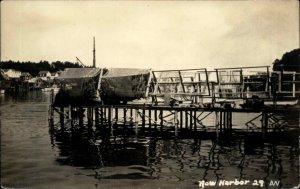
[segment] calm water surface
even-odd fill
[[[246,136],[236,136],[229,140],[210,138],[170,138],[139,136],[127,136],[101,137],[99,132],[95,128],[91,130],[85,127],[71,129],[67,124],[64,131],[57,125],[49,126],[48,119],[49,95],[37,92],[32,93],[16,98],[5,95],[0,96],[1,120],[1,185],[8,188],[140,188],[199,188],[199,181],[204,181],[241,180],[250,180],[251,185],[241,186],[222,186],[218,188],[261,188],[253,185],[254,180],[261,180],[265,183],[262,188],[291,188],[297,186],[299,182],[299,139],[298,122],[294,123],[293,118],[285,118],[290,125],[285,134],[278,134],[274,140],[263,140],[250,134]],[[255,117],[255,115],[249,115],[242,117],[238,114],[234,121],[236,125],[242,127],[249,117]],[[277,181],[281,184],[277,187],[269,186],[270,181]],[[217,188],[207,186],[204,188]]]

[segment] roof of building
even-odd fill
[[[21,72],[19,71],[17,71],[13,69],[7,69],[9,70],[4,70],[4,74],[8,76],[10,78],[20,78],[21,74]]]
[[[39,74],[44,74],[51,73],[49,71],[40,71]]]
[[[21,76],[31,76],[31,74],[27,72],[23,72],[22,71]]]
[[[100,72],[101,69],[99,68],[68,68],[60,74],[59,78],[62,79],[67,79],[84,78],[89,78],[97,76]]]
[[[114,77],[120,77],[125,76],[138,75],[150,73],[151,70],[149,69],[144,69],[128,68],[109,68],[107,72],[103,75],[103,78]]]

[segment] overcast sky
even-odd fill
[[[1,1],[1,60],[38,61],[42,60],[55,61],[76,61],[77,56],[87,65],[92,65],[92,58],[93,36],[96,36],[96,51],[97,67],[132,67],[162,69],[201,68],[213,69],[219,67],[270,65],[277,58],[281,58],[282,54],[299,47],[299,2],[295,0],[275,1],[153,1],[149,2],[143,1],[57,1]]]

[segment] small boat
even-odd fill
[[[129,101],[142,98],[146,96],[147,86],[149,82],[150,78],[150,69],[140,69],[118,68],[103,69],[97,68],[68,68],[60,75],[59,79],[62,84],[61,89],[56,95],[54,104],[59,105],[86,105],[98,103],[100,102],[106,104],[117,104],[126,103]]]
[[[146,97],[147,86],[149,82],[150,78],[150,74],[151,70],[149,69],[144,69],[122,68],[110,68],[104,73],[101,79],[100,96],[102,101],[106,104],[118,104],[122,103],[125,104],[129,101]]]
[[[54,105],[61,106],[73,105],[75,106],[86,105],[91,104],[94,97],[97,92],[97,88],[101,71],[101,69],[97,68],[67,68],[61,74],[58,78],[61,84],[60,89],[55,97]]]

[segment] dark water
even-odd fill
[[[277,134],[264,140],[252,134],[240,136],[235,136],[229,139],[216,139],[215,137],[179,138],[152,137],[139,135],[135,136],[127,136],[101,137],[101,133],[94,128],[92,130],[85,127],[78,127],[71,129],[67,124],[65,130],[61,130],[60,125],[49,126],[48,117],[49,95],[35,92],[16,98],[0,95],[1,111],[1,185],[10,188],[199,188],[199,181],[219,181],[250,180],[249,184],[242,186],[219,186],[219,188],[291,188],[299,185],[299,139],[298,122],[293,123],[294,116],[286,118],[291,127],[285,129],[285,134]],[[246,117],[236,116],[235,123],[243,125],[241,120],[250,120]],[[263,187],[255,186],[255,180],[263,182]],[[279,186],[268,186],[274,181],[278,182]],[[205,188],[216,188],[216,186],[205,186]]]

